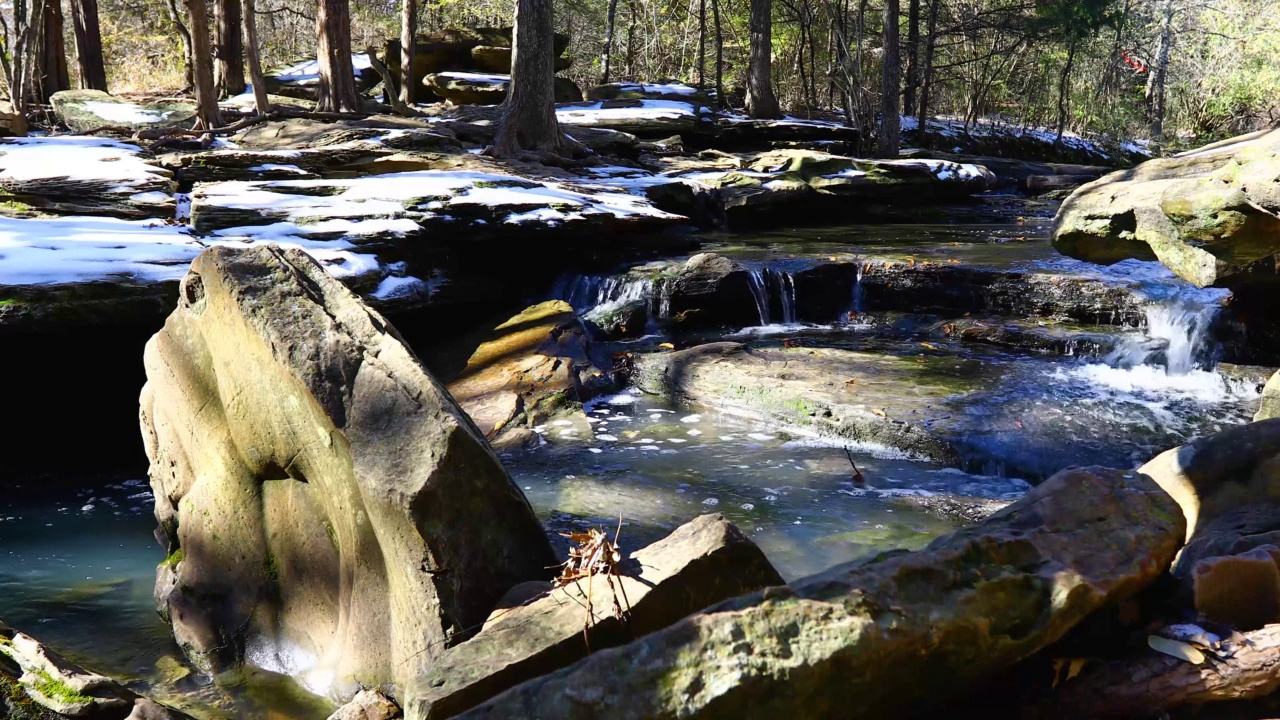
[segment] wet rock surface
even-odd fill
[[[349,698],[358,688],[405,682],[484,619],[500,595],[517,582],[545,577],[555,560],[540,525],[476,428],[442,386],[427,373],[389,325],[300,251],[264,247],[246,250],[212,249],[197,259],[182,285],[180,305],[146,349],[148,383],[142,395],[142,422],[156,500],[155,514],[170,557],[157,569],[156,598],[183,649],[201,669],[221,669],[238,664],[251,648],[298,674],[319,672],[328,693]],[[300,668],[287,659],[301,653],[316,660]]]
[[[1095,468],[1065,471],[981,525],[941,538],[919,553],[888,554],[863,563],[851,563],[791,584],[729,601],[622,648],[600,652],[572,667],[518,686],[462,717],[509,717],[513,715],[648,717],[777,714],[883,716],[932,703],[941,704],[950,695],[1047,645],[1104,604],[1132,595],[1157,577],[1172,559],[1186,529],[1175,503],[1145,476]],[[935,680],[928,698],[908,690],[924,672]]]
[[[687,523],[662,540],[626,555],[622,560],[623,573],[619,577],[579,580],[497,610],[478,636],[451,649],[407,689],[408,716],[421,719],[448,718],[473,707],[511,687],[570,665],[592,652],[623,644],[668,626],[692,612],[739,595],[784,583],[760,550],[733,525],[717,515],[704,515]],[[615,601],[624,609],[625,620],[614,615]]]

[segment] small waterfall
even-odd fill
[[[864,288],[862,283],[864,270],[864,265],[861,260],[855,258],[855,276],[852,291],[851,305],[850,312],[855,316],[863,314],[864,294]]]
[[[1212,327],[1220,309],[1218,302],[1190,293],[1180,293],[1167,299],[1153,303],[1145,308],[1145,324],[1143,337],[1128,339],[1105,358],[1106,363],[1115,367],[1130,368],[1144,365],[1164,367],[1169,375],[1185,375],[1196,370],[1211,369],[1216,362],[1218,347],[1212,336]]]
[[[579,313],[600,311],[605,312],[639,301],[649,301],[653,294],[653,281],[647,278],[638,278],[622,276],[566,275],[557,281],[552,291],[552,296],[567,302]]]
[[[761,326],[770,325],[769,299],[766,281],[770,269],[750,268],[748,274],[751,290],[758,312]]]
[[[791,325],[797,322],[795,309],[796,301],[795,281],[791,273],[783,271],[773,271],[779,287],[784,324]]]

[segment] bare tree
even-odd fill
[[[260,114],[271,112],[271,104],[268,96],[261,64],[256,23],[256,13],[255,0],[243,0],[242,22],[245,46],[250,73],[250,81],[253,89],[255,100],[255,110]]]
[[[206,0],[187,0],[188,20],[192,43],[192,70],[197,106],[198,128],[211,129],[220,126],[221,122],[213,80],[208,21],[208,9]]]
[[[746,111],[752,118],[778,118],[781,113],[772,85],[772,0],[751,0],[750,9],[750,35],[749,66],[746,87]]]
[[[899,0],[885,0],[883,15],[883,59],[880,132],[878,138],[878,153],[880,157],[895,158],[899,156],[900,138],[900,91]]]
[[[713,19],[715,36],[715,77],[716,107],[721,110],[725,108],[725,98],[723,82],[723,70],[724,66],[723,55],[724,42],[719,0],[711,0],[712,4]]]
[[[169,12],[171,21],[183,44],[185,61],[184,65],[185,79],[187,89],[194,89],[196,85],[194,70],[195,60],[194,62],[193,40],[189,29],[183,18],[183,13],[178,5],[179,0],[166,0],[166,6]]]
[[[71,0],[72,18],[75,41],[77,63],[81,88],[107,91],[107,85],[97,0]]]
[[[517,0],[514,21],[512,52],[512,69],[508,93],[501,109],[501,115],[492,153],[500,157],[517,157],[527,154],[536,156],[580,154],[583,147],[562,133],[555,114],[554,91],[554,42],[552,0]]]
[[[241,0],[215,0],[215,58],[214,71],[215,87],[219,97],[224,98],[244,92],[245,88],[244,65],[244,54],[241,28],[242,22],[242,9]]]
[[[2,12],[0,15],[0,23],[3,27],[4,47],[0,49],[0,63],[9,92],[10,107],[14,117],[5,119],[10,130],[16,134],[26,134],[26,116],[30,99],[37,91],[41,42],[44,26],[45,0],[14,0],[12,10],[13,28],[9,27]]]
[[[1150,128],[1151,139],[1158,141],[1162,139],[1165,110],[1165,86],[1173,35],[1173,29],[1175,10],[1175,0],[1164,0],[1161,17],[1161,30],[1154,63],[1149,74],[1145,94],[1145,98]]]
[[[908,25],[905,51],[906,55],[906,77],[903,98],[903,114],[909,117],[915,116],[917,94],[920,82],[919,53],[921,0],[909,0],[908,7]]]
[[[605,42],[602,59],[603,70],[601,83],[606,84],[610,83],[611,58],[614,41],[616,25],[616,16],[618,0],[609,0],[607,15]]]
[[[319,0],[317,18],[318,53],[319,75],[317,111],[325,112],[359,112],[359,101],[352,58],[349,13],[349,0]]]
[[[401,46],[400,88],[399,98],[402,103],[409,104],[415,102],[416,90],[414,67],[416,44],[416,30],[418,19],[418,0],[402,0],[402,6],[400,42]],[[391,58],[385,58],[389,64]]]
[[[41,59],[41,80],[39,97],[46,102],[53,94],[70,88],[69,72],[67,64],[64,34],[65,23],[60,0],[46,0],[43,17],[44,26]]]

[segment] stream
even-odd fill
[[[1099,464],[1134,468],[1164,448],[1251,418],[1257,405],[1260,376],[1219,368],[1220,345],[1215,317],[1225,293],[1189,288],[1157,264],[1128,261],[1107,269],[1061,258],[1048,246],[1048,220],[1035,217],[1012,225],[869,226],[708,237],[705,249],[731,257],[751,270],[757,324],[724,332],[663,333],[653,321],[643,337],[606,343],[611,352],[638,352],[729,339],[757,347],[838,348],[908,361],[946,389],[947,427],[963,457],[962,467],[948,466],[888,447],[840,441],[706,407],[677,407],[627,388],[589,403],[583,412],[539,426],[539,446],[502,454],[503,462],[551,531],[621,523],[620,545],[629,550],[644,546],[700,513],[721,512],[760,545],[788,581],[872,552],[898,548],[916,549],[965,522],[957,508],[992,508],[1016,499],[1037,481],[1070,464]],[[152,537],[151,494],[142,477],[80,482],[74,495],[30,486],[0,497],[0,616],[77,661],[206,717],[324,718],[332,707],[269,673],[253,671],[218,686],[185,669],[150,596],[162,552]],[[817,265],[842,257],[860,267],[905,256],[915,263],[953,264],[1016,273],[1090,278],[1135,297],[1137,314],[1099,307],[1095,322],[915,307],[864,287],[860,269],[839,313],[814,310],[797,278]],[[582,315],[641,300],[661,319],[664,304],[661,283],[636,279],[621,267],[613,274],[564,276],[548,295],[569,300]],[[956,323],[1004,328],[1004,333],[954,336]],[[922,375],[906,375],[885,393],[908,395]]]

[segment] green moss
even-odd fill
[[[36,677],[34,688],[39,694],[51,699],[70,704],[92,703],[95,699],[78,692],[63,682],[54,678],[42,670],[36,670],[32,672]]]
[[[278,561],[274,554],[268,551],[264,563],[264,570],[269,581],[273,583],[278,583],[280,570],[279,569]]]
[[[323,522],[323,526],[332,546],[336,551],[339,547],[335,528],[330,521]]]
[[[16,299],[12,298],[0,298],[0,307],[3,307],[16,305],[20,302]]]
[[[179,548],[172,553],[161,563],[162,567],[175,567],[184,560],[184,552],[182,548]]]

